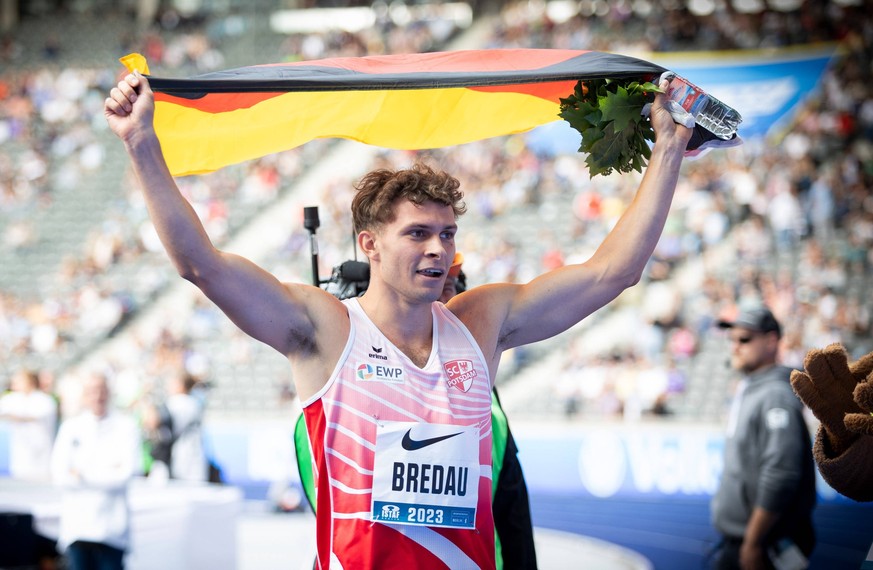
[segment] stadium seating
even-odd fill
[[[111,367],[149,389],[177,362],[165,352],[188,357],[211,387],[210,409],[218,415],[283,414],[287,404],[277,395],[291,380],[284,359],[239,334],[197,295],[188,293],[173,321],[136,331],[129,323],[160,313],[160,300],[183,288],[153,238],[121,147],[104,127],[99,102],[120,69],[114,61],[126,51],[147,48],[146,39],[163,46],[164,60],[153,62],[156,74],[186,76],[209,70],[297,57],[300,41],[270,31],[270,1],[259,5],[241,3],[145,34],[135,31],[128,14],[112,11],[97,19],[85,9],[46,17],[24,16],[12,37],[19,55],[3,62],[3,79],[37,104],[27,117],[28,136],[10,137],[4,144],[4,159],[20,170],[28,153],[36,152],[47,166],[48,174],[31,182],[32,190],[5,202],[0,213],[0,282],[7,325],[0,347],[7,363],[49,370],[62,377],[94,358],[109,341],[124,337],[143,354],[110,360]],[[737,167],[758,176],[765,196],[769,163],[790,170],[794,157],[762,152],[755,146],[688,166],[690,180],[704,180],[716,199],[707,206],[713,215],[729,221],[723,247],[714,247],[688,218],[693,210],[679,198],[673,212],[681,247],[655,262],[641,285],[572,334],[508,356],[501,372],[500,384],[518,383],[523,405],[509,413],[554,415],[567,412],[563,395],[524,389],[524,378],[556,373],[574,377],[564,387],[586,383],[586,367],[607,356],[636,373],[647,367],[666,370],[668,363],[639,352],[666,352],[670,336],[689,330],[695,342],[690,354],[672,355],[683,384],[666,395],[673,417],[715,421],[720,416],[729,382],[723,339],[705,326],[749,287],[762,297],[792,296],[782,310],[795,343],[787,352],[795,366],[804,348],[840,337],[857,353],[870,348],[870,261],[863,258],[872,238],[862,230],[870,224],[870,213],[846,211],[865,201],[863,194],[846,194],[833,239],[825,243],[807,232],[790,251],[764,247],[763,261],[733,246],[751,222],[749,214],[735,215],[718,173]],[[503,279],[526,280],[542,270],[545,257],[558,250],[567,262],[584,259],[609,225],[609,217],[580,220],[573,200],[582,192],[596,192],[618,210],[630,199],[634,181],[590,181],[574,159],[517,152],[525,138],[517,136],[421,154],[454,167],[468,192],[470,237],[461,236],[471,284]],[[230,243],[270,208],[319,204],[331,214],[320,231],[322,275],[352,255],[345,206],[354,172],[324,180],[325,189],[308,189],[278,206],[292,191],[288,179],[311,170],[335,143],[320,141],[303,148],[210,175],[179,181],[221,246]],[[492,34],[478,40],[481,46],[600,48],[629,45],[616,38],[615,16],[557,21],[509,5],[496,23],[480,26]],[[288,279],[310,280],[305,233],[288,210],[286,227],[262,228],[273,238],[261,254],[264,266]],[[684,295],[672,322],[653,322],[643,307],[656,282]],[[45,99],[64,99],[63,70],[80,70],[84,86],[71,104],[75,119],[63,122],[45,110]],[[798,271],[796,262],[815,244],[843,262],[833,283],[819,283],[815,269],[833,269],[819,258]],[[322,57],[351,48],[347,36],[327,34],[320,39]],[[689,37],[655,42],[663,50],[712,45]],[[832,147],[850,143],[838,133],[803,133],[805,137]],[[773,43],[815,40],[814,32],[787,28]],[[626,24],[627,37],[645,37],[646,17],[633,15]],[[409,153],[384,152],[375,160],[403,166],[412,158]],[[645,332],[653,344],[641,347],[628,342],[627,327]],[[790,288],[762,291],[765,282],[777,282],[786,271],[794,273]],[[279,172],[278,181],[266,188],[259,177],[265,172]],[[831,309],[827,323],[813,316],[822,302]],[[581,402],[580,412],[598,410],[595,396]],[[739,47],[720,31],[719,47]],[[720,290],[710,296],[706,285],[712,280]],[[554,356],[555,352],[573,355],[573,362]],[[50,51],[45,44],[50,37],[58,40]],[[53,148],[58,139],[73,141]],[[182,327],[186,319],[199,328]]]

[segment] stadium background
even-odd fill
[[[698,568],[717,537],[708,522],[708,501],[720,470],[721,427],[731,384],[725,341],[711,323],[744,300],[764,299],[785,325],[784,360],[798,367],[806,350],[840,340],[857,356],[873,350],[870,284],[873,235],[873,103],[870,96],[872,30],[870,2],[801,2],[789,0],[583,0],[579,2],[375,3],[248,1],[110,2],[3,2],[0,63],[0,390],[19,365],[37,369],[56,386],[66,414],[76,409],[76,386],[82,371],[98,365],[112,377],[117,404],[134,412],[144,394],[161,394],[165,377],[182,368],[209,385],[206,427],[214,459],[250,500],[268,499],[270,485],[294,477],[289,428],[298,411],[285,360],[240,334],[195,291],[175,276],[153,234],[124,156],[102,119],[102,99],[121,71],[116,58],[135,50],[147,55],[154,75],[184,77],[207,71],[282,60],[483,47],[547,47],[614,51],[654,59],[667,55],[725,66],[828,41],[841,47],[817,83],[765,136],[748,137],[744,146],[687,162],[667,228],[642,283],[566,336],[507,355],[498,379],[531,488],[535,524],[613,541],[646,555],[657,568]],[[317,140],[297,149],[179,182],[219,246],[245,253],[285,280],[311,281],[308,236],[302,225],[302,207],[320,206],[320,277],[353,255],[348,209],[350,181],[374,165],[405,165],[418,156],[437,161],[462,179],[470,208],[459,239],[470,283],[525,280],[545,269],[587,257],[625,206],[637,184],[633,175],[590,180],[581,158],[532,133],[420,153],[385,151],[342,141]],[[858,568],[873,540],[873,510],[836,495],[822,483],[816,521],[820,537],[813,567]],[[364,7],[363,20],[317,16],[316,7]],[[5,471],[5,433],[0,430],[0,473]],[[306,7],[309,17],[290,17],[281,10]],[[348,29],[324,29],[325,22],[350,22]]]

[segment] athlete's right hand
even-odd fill
[[[150,136],[153,132],[154,98],[153,93],[146,78],[136,71],[125,76],[110,92],[104,103],[104,115],[112,131],[123,141],[128,144],[134,142],[136,138]]]

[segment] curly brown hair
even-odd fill
[[[463,194],[459,189],[460,181],[443,171],[436,171],[429,166],[422,163],[417,163],[408,169],[400,170],[379,169],[371,172],[364,176],[355,187],[357,191],[351,205],[355,234],[365,229],[374,230],[387,223],[393,222],[395,218],[394,204],[401,199],[406,199],[417,205],[430,201],[452,207],[456,219],[467,211],[463,199]]]

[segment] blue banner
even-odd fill
[[[724,442],[723,427],[711,425],[680,425],[664,423],[644,425],[611,424],[607,425],[570,425],[549,429],[522,424],[513,426],[513,435],[517,442],[526,481],[532,493],[555,493],[602,499],[625,499],[710,498],[718,487],[723,467]],[[816,469],[819,500],[823,503],[852,501],[840,495],[823,480]]]
[[[813,46],[767,50],[717,52],[650,53],[638,55],[671,70],[738,111],[744,119],[737,132],[744,139],[778,135],[789,125],[803,101],[818,89],[821,76],[834,57],[838,47],[832,43]],[[527,134],[527,142],[535,151],[547,154],[570,154],[578,151],[582,137],[564,121],[556,121],[533,130]]]
[[[836,53],[836,45],[828,44],[813,47],[789,48],[768,51],[667,54],[652,54],[650,60],[676,72],[726,104],[738,110],[744,119],[738,132],[744,139],[776,134],[787,126],[804,100],[817,90],[822,75]]]

